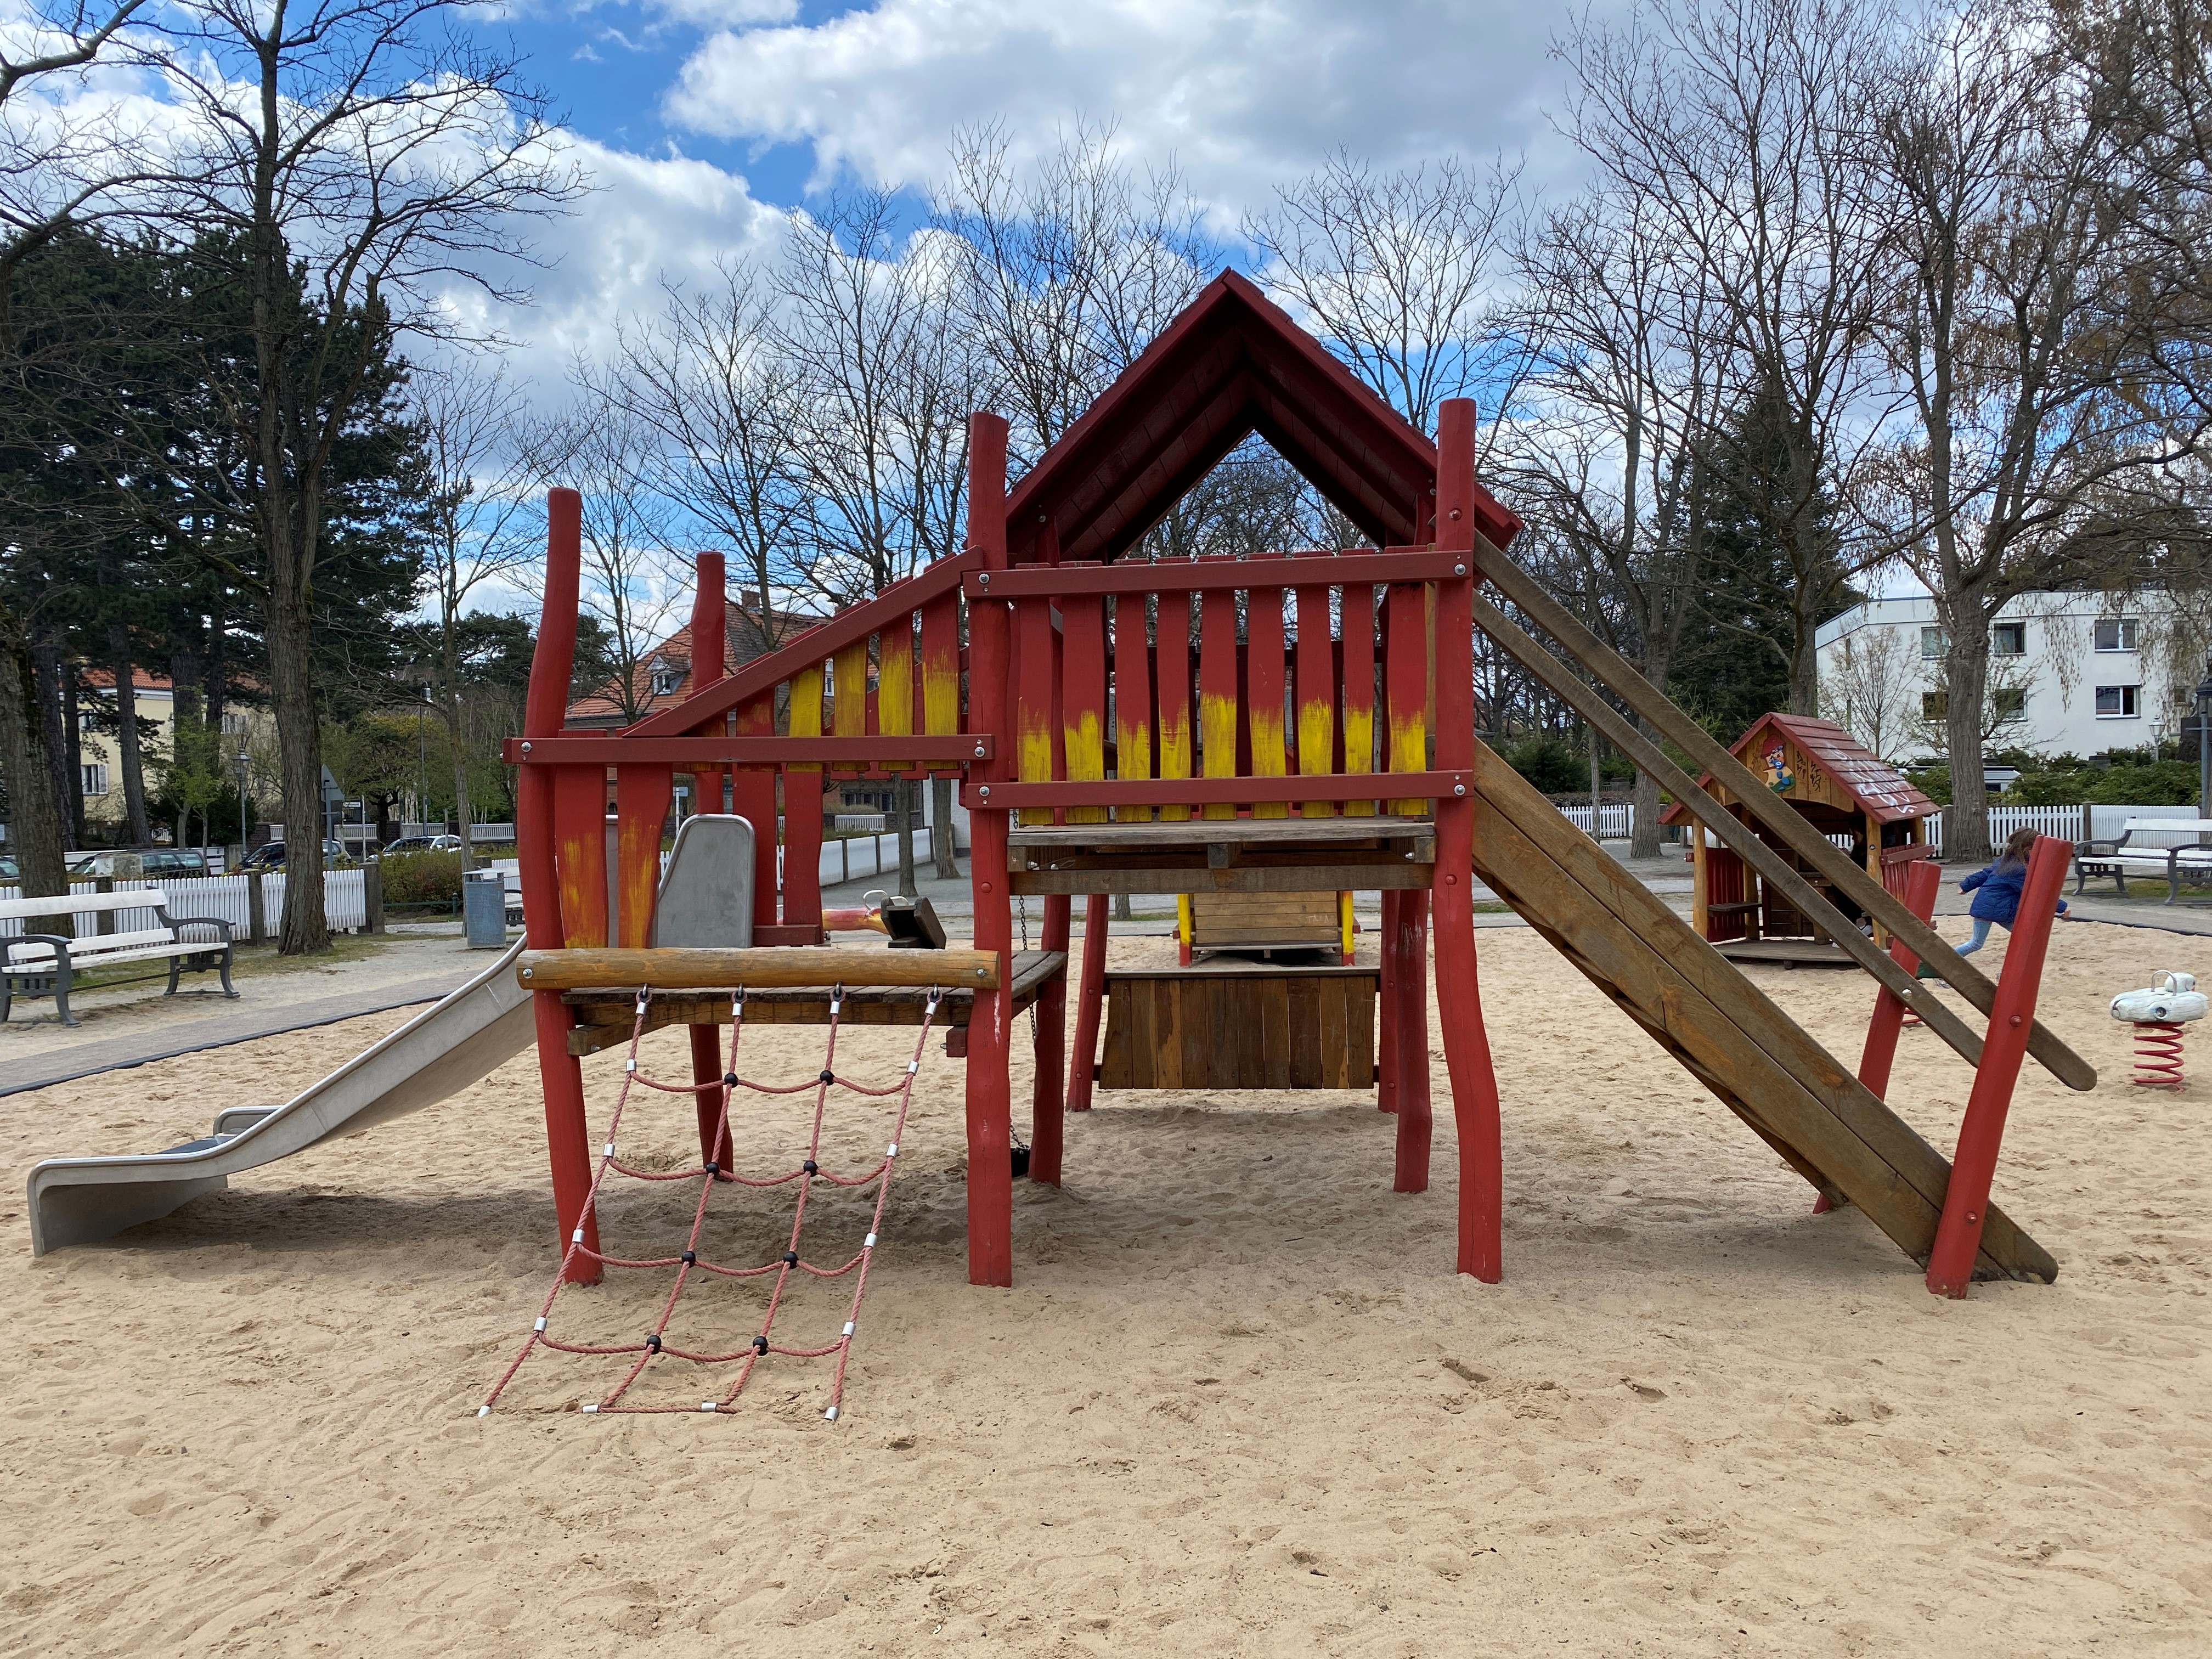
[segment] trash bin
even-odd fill
[[[505,883],[501,874],[495,871],[468,872],[464,882],[463,907],[467,946],[471,949],[503,950],[507,945]]]

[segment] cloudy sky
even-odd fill
[[[1531,180],[1541,184],[1570,165],[1547,125],[1559,77],[1547,54],[1553,9],[1499,0],[894,0],[848,7],[785,0],[522,0],[504,21],[578,137],[600,190],[574,219],[540,239],[556,269],[537,284],[539,307],[521,327],[536,361],[592,349],[613,318],[651,303],[659,276],[704,273],[718,256],[767,246],[778,210],[851,178],[927,188],[943,167],[950,133],[963,124],[1003,120],[1018,150],[1041,150],[1076,121],[1113,121],[1133,160],[1176,162],[1222,227],[1339,146],[1392,167],[1440,154],[1526,155]]]

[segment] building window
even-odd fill
[[[1941,659],[1948,653],[1948,639],[1944,629],[1937,626],[1923,626],[1920,630],[1920,654],[1923,660]]]
[[[1938,690],[1923,693],[1922,698],[1923,718],[1932,721],[1945,720],[1948,716],[1948,691]]]
[[[97,714],[88,713],[81,713],[78,716],[80,734],[89,734],[97,732],[100,717]]]
[[[1990,696],[1992,712],[2001,718],[2011,718],[2023,715],[2025,711],[2026,689],[2021,687],[1992,688]]]
[[[82,793],[88,798],[106,795],[108,792],[108,765],[103,762],[80,765]]]
[[[226,736],[240,736],[244,734],[246,730],[246,720],[243,714],[236,713],[225,713],[221,717],[221,731]]]
[[[2095,711],[2097,718],[2137,718],[2139,686],[2134,685],[2099,686],[2095,691]]]
[[[2137,619],[2127,617],[2099,618],[2094,624],[2094,650],[2100,652],[2134,652],[2139,648],[2139,623]]]
[[[656,659],[651,667],[649,681],[650,695],[655,697],[675,696],[681,685],[682,677],[681,672]]]
[[[2025,654],[2025,623],[2014,622],[1996,623],[1991,629],[1990,654],[1996,657],[2018,657]]]

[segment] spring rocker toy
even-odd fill
[[[2179,1091],[2186,1087],[2183,1073],[2183,1024],[2203,1018],[2212,1004],[2196,987],[2193,974],[2163,970],[2154,975],[2150,988],[2120,994],[2111,1003],[2112,1018],[2132,1024],[2136,1034],[2136,1073],[2130,1081],[2138,1086]]]

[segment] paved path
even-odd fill
[[[441,999],[483,969],[482,957],[463,965],[416,973],[398,985],[386,979],[331,996],[262,1004],[211,1000],[204,1016],[122,1036],[72,1042],[0,1064],[0,1096],[46,1087],[94,1073],[128,1068],[196,1052],[326,1024],[363,1015],[424,1004]]]

